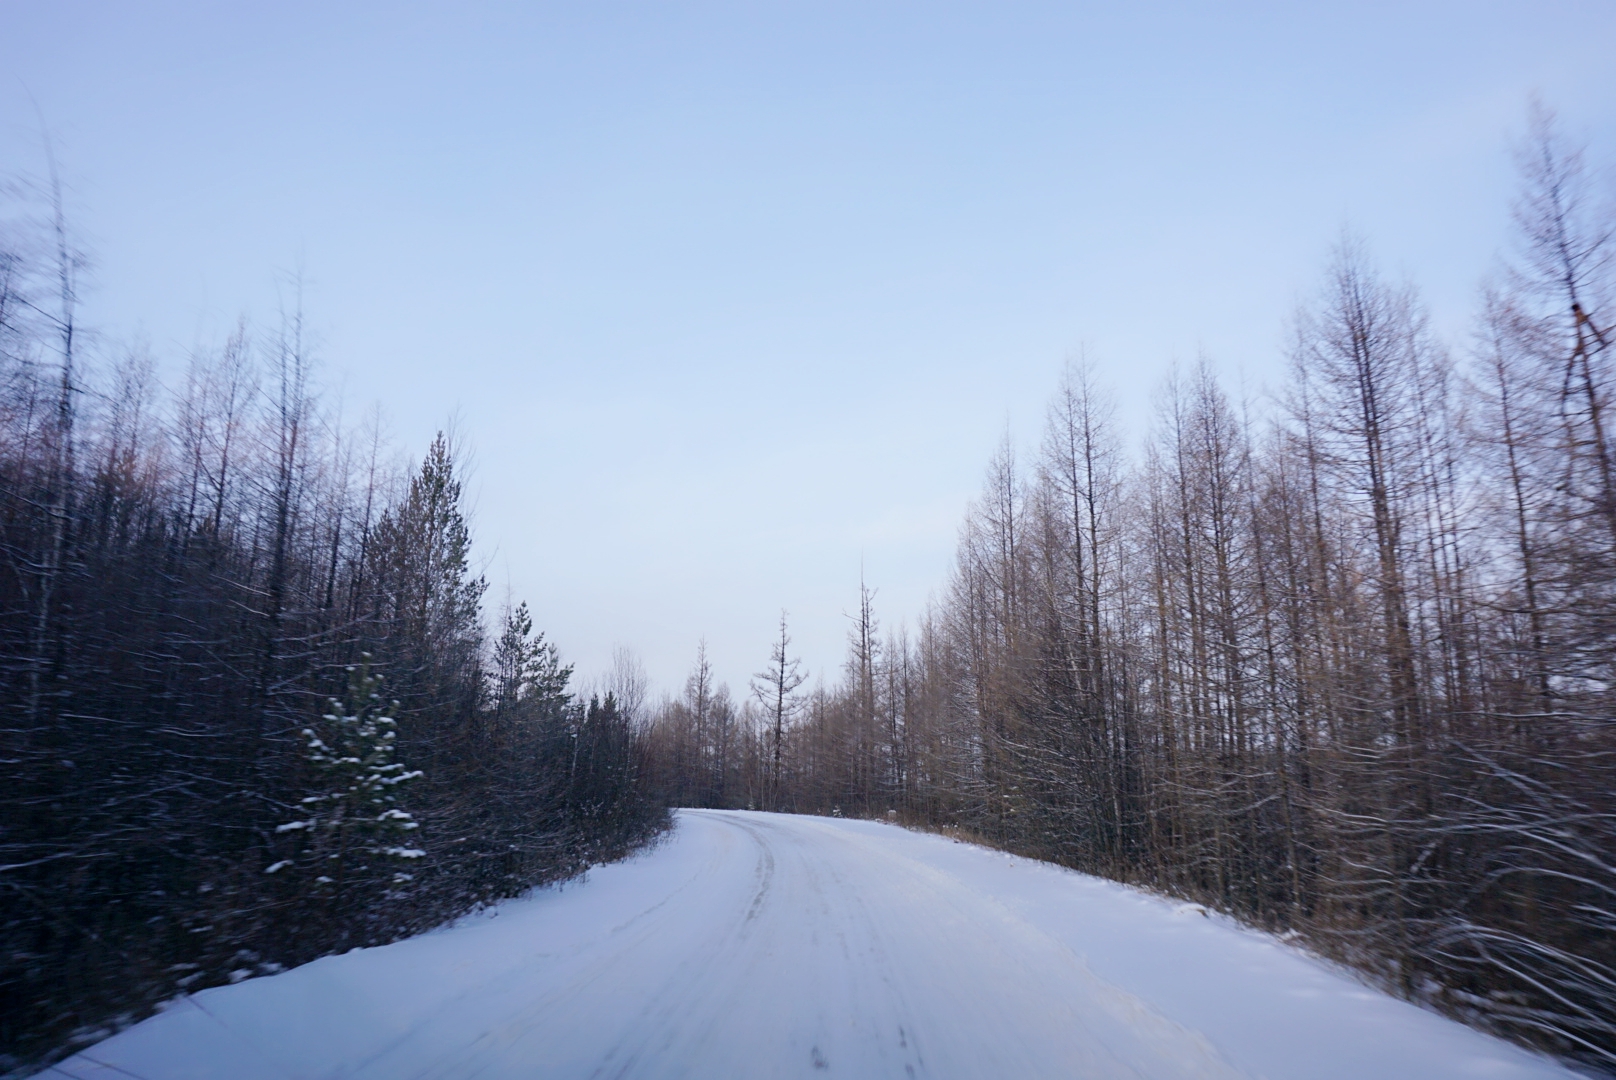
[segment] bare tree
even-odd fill
[[[787,725],[798,707],[794,696],[807,677],[800,669],[800,660],[789,656],[790,637],[788,632],[787,613],[782,609],[779,627],[779,635],[772,647],[768,666],[754,676],[751,686],[753,694],[766,712],[770,735],[770,765],[766,797],[767,805],[776,810],[781,809],[783,752]]]

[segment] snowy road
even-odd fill
[[[1250,1077],[1349,1080],[1571,1077],[1554,1064],[1367,989],[1267,937],[1201,912],[1043,864],[876,823],[733,812],[685,811],[668,842],[627,862],[595,869],[584,882],[544,891],[409,941],[324,959],[287,973],[205,991],[57,1066],[53,1073],[80,1078],[299,1078],[788,1077]]]

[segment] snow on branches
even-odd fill
[[[322,790],[301,800],[304,817],[276,826],[276,834],[307,834],[313,853],[324,866],[337,872],[336,880],[322,874],[320,882],[340,882],[350,857],[412,860],[422,858],[424,851],[407,843],[410,834],[419,827],[412,815],[397,805],[399,787],[424,775],[394,760],[397,723],[392,715],[399,703],[384,700],[380,692],[382,676],[371,671],[368,652],[358,665],[348,665],[349,691],[346,702],[332,697],[319,725],[303,729],[306,759],[320,777]],[[295,863],[295,859],[281,859],[264,870],[273,874]],[[397,872],[394,882],[408,881],[411,876]]]

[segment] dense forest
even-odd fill
[[[491,613],[474,563],[456,441],[440,434],[414,466],[400,467],[374,422],[354,426],[319,388],[300,308],[199,351],[166,387],[147,350],[107,348],[78,325],[80,255],[53,182],[14,190],[0,255],[0,1070],[46,1059],[126,1025],[173,996],[400,937],[631,850],[666,828],[670,805],[896,818],[1197,901],[1301,941],[1410,999],[1597,1069],[1616,1069],[1616,434],[1616,218],[1582,156],[1540,111],[1520,148],[1513,251],[1483,293],[1471,334],[1448,342],[1432,330],[1416,290],[1380,274],[1363,240],[1344,238],[1289,330],[1289,374],[1269,395],[1233,398],[1209,361],[1165,378],[1151,429],[1136,450],[1093,363],[1068,364],[1034,453],[1005,439],[962,526],[953,575],[914,624],[884,629],[862,581],[842,672],[813,682],[795,657],[785,613],[744,696],[718,682],[703,645],[681,693],[656,702],[627,654],[594,695],[571,690],[572,673],[521,603]]]
[[[1143,451],[1129,453],[1093,366],[1070,364],[1051,404],[1041,446],[1029,462],[1006,440],[961,530],[956,567],[945,591],[913,629],[882,634],[863,586],[841,679],[806,687],[784,622],[748,699],[737,703],[700,655],[683,693],[650,714],[653,778],[671,803],[900,818],[1205,903],[1306,942],[1408,998],[1603,1070],[1616,1068],[1616,437],[1616,218],[1580,154],[1540,111],[1520,148],[1513,255],[1483,296],[1471,338],[1447,343],[1432,332],[1416,291],[1379,275],[1361,240],[1345,239],[1290,329],[1290,375],[1270,398],[1234,400],[1206,362],[1167,377]]]
[[[396,468],[375,427],[345,427],[337,404],[318,395],[300,313],[294,310],[267,332],[244,324],[226,341],[192,356],[177,386],[162,388],[146,351],[92,347],[77,314],[82,259],[63,216],[59,188],[16,186],[0,241],[0,1072],[84,1045],[177,995],[419,931],[485,902],[568,876],[656,835],[668,817],[638,782],[644,746],[613,699],[569,695],[570,672],[519,604],[485,630],[484,581],[474,570],[453,441],[440,435],[413,470]]]

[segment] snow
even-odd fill
[[[1368,988],[1276,939],[1204,911],[1045,864],[882,823],[753,813],[688,810],[668,841],[628,861],[596,868],[583,881],[540,891],[411,940],[329,957],[283,973],[204,991],[54,1067],[53,1074],[81,1078],[257,1078],[813,1077],[1167,1077],[1341,1080],[1569,1078],[1575,1074],[1550,1061]]]

